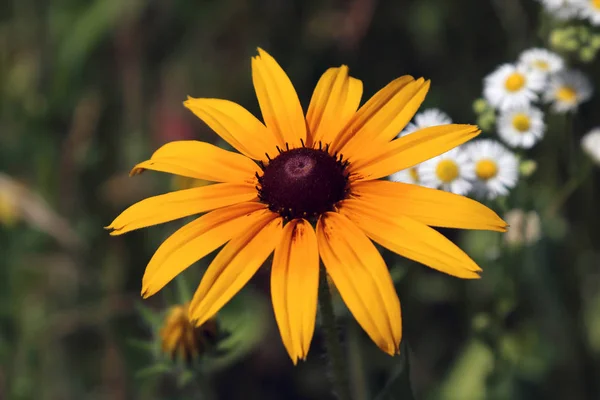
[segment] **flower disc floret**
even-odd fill
[[[494,160],[488,159],[482,159],[475,164],[475,172],[478,178],[486,181],[496,176],[498,172],[498,168],[497,164]]]
[[[458,177],[459,173],[459,168],[456,162],[452,160],[448,159],[447,160],[443,160],[437,165],[436,170],[436,174],[439,180],[446,184],[450,183]]]
[[[263,175],[258,177],[260,185],[259,190],[259,198],[268,205],[270,210],[278,213],[286,219],[301,218],[314,218],[328,211],[332,211],[336,203],[344,199],[347,192],[347,176],[344,171],[345,167],[342,159],[331,155],[325,150],[304,147],[283,151],[264,168]]]
[[[530,120],[528,116],[524,113],[517,113],[517,114],[513,116],[512,123],[514,127],[517,131],[524,132],[528,131],[530,128]]]
[[[524,75],[523,74],[518,72],[515,72],[510,75],[506,78],[505,85],[506,89],[510,92],[516,92],[523,88],[525,84],[526,80]]]

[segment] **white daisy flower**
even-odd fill
[[[583,149],[592,159],[596,163],[600,165],[600,127],[599,127],[592,130],[583,137],[581,141],[581,145]]]
[[[543,90],[545,83],[544,75],[534,70],[531,70],[522,65],[503,64],[485,78],[484,83],[484,95],[489,104],[498,109],[502,110],[506,110],[513,107],[520,107],[525,106],[538,99],[537,92]]]
[[[430,127],[451,124],[452,121],[448,114],[436,108],[430,108],[416,114],[412,122],[408,124],[405,128],[397,137],[401,137],[419,130]],[[420,178],[418,170],[418,166],[414,166],[414,167],[397,172],[389,176],[389,180],[393,181],[414,184],[420,184]]]
[[[489,139],[484,139],[471,142],[465,148],[473,163],[474,168],[475,180],[473,187],[475,194],[480,197],[484,197],[491,199],[509,194],[509,189],[515,187],[518,180],[519,168],[517,157],[497,141]]]
[[[471,190],[472,184],[469,182],[475,177],[472,164],[467,154],[463,149],[459,147],[424,162],[419,165],[417,169],[418,175],[420,179],[420,183],[424,186],[435,188],[440,188],[447,191],[461,195],[467,194]]]
[[[408,124],[399,136],[402,136],[416,131],[422,129],[435,126],[451,124],[452,121],[448,114],[440,110],[435,108],[430,108],[416,114],[412,122]]]
[[[558,113],[563,113],[574,110],[582,103],[590,99],[593,91],[592,84],[586,75],[579,71],[573,70],[565,70],[551,76],[546,90],[543,97],[546,102],[552,103],[552,109]]]
[[[399,171],[389,176],[390,181],[399,182],[414,184],[420,184],[420,177],[418,171],[418,165],[413,167]]]
[[[578,5],[576,3],[580,0],[539,0],[542,4],[545,10],[551,15],[556,18],[560,20],[565,20],[570,19],[575,17],[579,15],[580,10]]]
[[[521,53],[518,62],[523,65],[528,69],[536,71],[542,75],[546,75],[558,72],[564,68],[564,61],[562,57],[555,53],[543,48],[532,48]]]
[[[581,16],[588,19],[592,25],[596,26],[600,26],[600,0],[578,0],[577,3],[579,7]]]
[[[546,128],[543,119],[543,112],[537,108],[532,106],[526,106],[511,109],[500,114],[497,120],[497,128],[498,134],[502,139],[506,143],[512,147],[530,148],[543,137]]]

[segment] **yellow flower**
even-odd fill
[[[166,316],[160,331],[161,347],[163,352],[167,353],[172,359],[180,358],[190,362],[195,359],[216,339],[217,331],[216,321],[213,319],[206,320],[201,326],[195,327],[188,318],[189,303],[171,307]]]
[[[174,192],[144,200],[128,208],[109,225],[113,235],[195,214],[210,211],[177,231],[161,245],[147,266],[142,283],[142,296],[152,296],[191,264],[225,244],[209,266],[191,303],[189,316],[200,325],[213,315],[245,285],[274,250],[271,280],[272,303],[283,342],[294,363],[307,356],[315,325],[320,258],[344,301],[359,323],[378,346],[391,355],[397,353],[401,335],[400,303],[385,263],[371,240],[401,255],[459,278],[478,278],[481,270],[465,253],[430,226],[505,231],[506,224],[493,211],[468,198],[428,188],[380,179],[400,170],[409,168],[464,143],[481,132],[474,125],[445,125],[427,128],[394,140],[414,115],[427,94],[430,82],[405,75],[392,81],[359,108],[363,82],[349,76],[347,66],[327,70],[318,82],[305,116],[294,87],[284,71],[270,55],[258,48],[259,56],[252,58],[252,77],[265,125],[239,105],[226,100],[189,98],[184,104],[241,154],[224,150],[205,142],[183,141],[166,144],[132,170],[132,175],[149,169],[222,183]]]
[[[16,203],[14,197],[11,192],[0,187],[0,223],[9,227],[15,225],[19,217],[19,211],[15,203]]]

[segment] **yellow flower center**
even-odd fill
[[[510,92],[515,92],[521,89],[522,89],[525,84],[525,76],[522,74],[518,72],[514,72],[506,79],[505,84],[506,89]]]
[[[540,70],[544,71],[548,71],[549,69],[549,64],[545,61],[541,60],[537,60],[533,62],[534,67],[535,67]]]
[[[459,173],[459,168],[456,162],[452,160],[446,159],[448,160],[443,160],[439,162],[436,168],[436,174],[438,178],[441,182],[446,183],[450,183],[458,177]]]
[[[518,131],[522,133],[528,131],[530,127],[530,121],[529,116],[523,113],[518,113],[514,115],[512,122],[514,128]]]
[[[497,163],[490,159],[482,159],[476,163],[475,168],[475,172],[478,178],[482,180],[488,180],[496,176],[498,172]]]
[[[416,168],[412,167],[414,168],[410,168],[409,172],[410,176],[414,181],[418,183],[419,181],[419,176]]]
[[[561,86],[556,92],[556,98],[562,102],[573,103],[576,101],[577,95],[576,91],[571,87],[567,86]]]
[[[598,10],[600,10],[600,0],[591,0],[591,3],[594,8]]]

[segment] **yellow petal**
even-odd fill
[[[267,160],[265,153],[275,153],[277,142],[270,131],[255,117],[243,107],[233,102],[219,99],[195,98],[189,98],[183,104],[202,120],[222,138],[232,146],[246,156],[258,160]]]
[[[422,78],[410,83],[398,90],[386,101],[381,103],[378,107],[374,107],[370,110],[369,117],[356,133],[340,151],[346,159],[355,160],[367,156],[370,152],[378,150],[379,146],[388,142],[398,135],[398,134],[408,123],[413,117],[424,100],[430,86],[430,82]]]
[[[243,182],[255,184],[255,173],[260,171],[258,165],[248,158],[239,154],[227,151],[208,143],[197,141],[174,141],[166,144],[157,150],[150,159],[135,166],[129,175],[134,175],[142,172],[147,169],[175,174],[192,178],[218,182]]]
[[[406,169],[443,153],[477,136],[480,132],[477,126],[469,125],[451,124],[426,128],[402,137],[384,145],[377,151],[371,152],[369,157],[350,163],[349,167],[354,180],[371,180],[380,178],[401,170]]]
[[[375,247],[360,229],[346,217],[337,213],[329,212],[322,215],[317,224],[317,237],[320,254],[328,273],[338,290],[342,298],[358,322],[377,345],[390,355],[397,354],[402,332],[401,325],[400,303],[388,270],[381,256]]]
[[[192,300],[190,307],[190,318],[198,327],[215,314],[250,280],[266,259],[273,251],[281,236],[282,226],[282,218],[269,211],[262,214],[251,226],[236,231],[237,235],[220,251],[208,268]]]
[[[306,141],[306,124],[301,104],[294,88],[289,78],[273,57],[260,48],[258,50],[259,55],[252,58],[252,75],[254,86],[265,123],[278,140],[280,147],[288,143],[290,147],[301,147],[301,140]]]
[[[472,279],[480,278],[477,272],[482,271],[474,261],[452,242],[433,229],[421,223],[404,216],[389,216],[382,211],[373,207],[364,201],[350,199],[342,202],[339,209],[341,214],[345,215],[360,228],[373,240],[392,251],[437,270],[459,278]]]
[[[120,235],[133,230],[170,221],[192,215],[223,207],[256,199],[257,195],[256,189],[253,185],[241,183],[223,183],[177,191],[145,199],[131,206],[121,213],[106,229],[112,229],[111,235]]]
[[[310,223],[303,219],[296,219],[289,222],[285,227],[280,241],[275,249],[271,275],[271,292],[274,312],[283,342],[294,364],[300,359],[304,360],[307,355],[314,331],[317,305],[319,278],[319,258],[316,235]]]
[[[354,114],[359,106],[362,94],[362,81],[348,76],[348,67],[344,65],[338,68],[330,68],[321,77],[314,91],[307,113],[306,119],[309,130],[309,136],[306,143],[309,147],[320,141],[326,144],[333,142],[333,140]]]
[[[332,143],[331,150],[335,152],[339,152],[358,132],[362,130],[365,125],[392,99],[394,95],[400,92],[410,84],[414,82],[414,77],[406,75],[394,80],[380,90],[367,101],[355,114]]]
[[[488,230],[505,232],[507,225],[495,212],[478,202],[466,197],[443,191],[410,184],[380,180],[354,183],[351,189],[353,196],[372,205],[383,212],[393,215],[404,215],[430,226],[450,228]]]
[[[142,282],[142,296],[146,298],[156,293],[186,268],[224,244],[236,235],[271,213],[264,204],[253,202],[248,202],[218,209],[202,216],[179,229],[175,233],[165,240],[155,253],[146,268]]]

